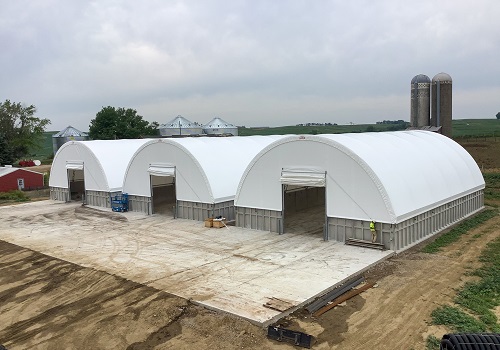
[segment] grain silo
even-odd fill
[[[452,78],[446,73],[437,73],[432,80],[432,96],[431,119],[431,126],[442,127],[442,134],[451,137],[452,135]]]
[[[159,125],[160,136],[193,136],[202,134],[202,128],[199,124],[192,122],[185,118],[179,115],[177,117],[165,124]]]
[[[238,136],[238,128],[234,125],[229,123],[218,117],[215,117],[208,123],[203,126],[203,132],[208,135],[227,135]]]
[[[69,141],[82,141],[89,140],[88,133],[82,132],[71,126],[69,126],[57,133],[52,136],[54,156],[62,145]]]
[[[429,77],[423,74],[419,74],[411,80],[411,110],[410,123],[411,127],[417,128],[430,125],[430,91],[431,81]]]

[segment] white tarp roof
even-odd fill
[[[178,200],[206,203],[216,203],[233,199],[240,179],[246,167],[257,153],[273,142],[285,136],[247,136],[245,137],[215,138],[207,137],[151,140],[138,149],[128,165],[123,185],[124,192],[134,195],[151,197],[151,189],[148,169],[162,163],[175,166],[176,195]]]
[[[401,131],[392,132],[303,136],[290,136],[275,142],[259,153],[247,168],[240,182],[235,200],[235,206],[266,209],[282,211],[282,204],[280,176],[284,168],[321,169],[326,171],[327,216],[393,223],[397,223],[472,192],[484,188],[484,181],[481,172],[473,159],[459,144],[444,136],[426,131]]]
[[[124,176],[126,168],[134,152],[141,146],[151,139],[128,139],[126,140],[106,140],[84,141],[70,141],[61,146],[54,158],[50,175],[49,186],[54,187],[68,188],[67,169],[71,168],[76,169],[80,167],[75,165],[83,163],[85,186],[87,190],[103,191],[108,192],[121,190]]]

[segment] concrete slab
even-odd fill
[[[283,235],[234,227],[216,229],[204,227],[203,223],[189,220],[174,219],[159,215],[147,216],[137,213],[114,213],[108,210],[83,207],[79,204],[44,201],[0,208],[0,239],[61,259],[108,272],[188,299],[205,307],[230,313],[260,325],[265,326],[304,305],[354,275],[359,273],[393,253],[349,246],[331,241],[325,243],[319,235],[290,233]],[[272,297],[291,301],[294,307],[284,313],[262,306]]]

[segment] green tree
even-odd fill
[[[500,113],[499,111],[496,115],[496,118],[499,119],[500,119]]]
[[[51,123],[49,119],[43,119],[33,116],[36,112],[36,107],[32,105],[26,106],[20,103],[14,103],[6,99],[4,103],[0,103],[0,164],[11,164],[17,160],[29,156],[29,150],[40,146],[46,126]]]
[[[159,124],[156,122],[149,123],[144,120],[142,116],[138,115],[136,110],[133,109],[117,108],[109,106],[104,108],[96,114],[96,118],[91,120],[89,128],[89,136],[93,139],[131,139],[157,135],[159,131],[157,131]]]

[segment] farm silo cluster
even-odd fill
[[[419,129],[428,127],[432,128],[431,130],[440,132],[444,135],[451,136],[452,130],[452,78],[446,73],[437,73],[432,80],[427,76],[422,73],[414,77],[411,81],[411,108],[410,121],[411,127]]]

